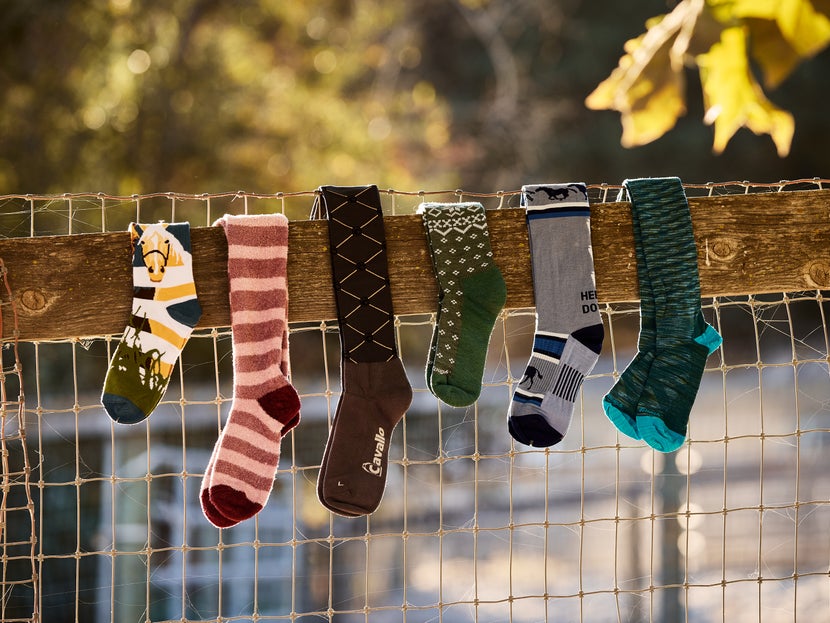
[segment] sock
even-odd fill
[[[380,504],[386,484],[391,434],[411,403],[413,394],[395,343],[394,315],[389,284],[385,234],[379,194],[376,185],[359,187],[321,187],[322,201],[328,219],[331,259],[341,343],[341,374],[342,392],[332,424],[321,464],[317,489],[320,502],[332,512],[351,517],[372,513]]]
[[[133,271],[134,293],[130,321],[112,358],[105,380],[101,402],[112,419],[122,424],[132,424],[144,420],[156,407],[165,393],[175,364],[201,315],[193,277],[189,223],[139,225],[132,222],[129,228],[133,250]]]
[[[252,517],[263,508],[270,494],[278,465],[282,438],[299,423],[300,399],[284,372],[287,367],[287,311],[288,299],[286,279],[288,236],[288,221],[282,214],[253,216],[226,216],[215,223],[224,228],[228,243],[228,261],[234,370],[234,391],[231,412],[214,449],[214,453],[204,479],[200,496],[205,515],[217,526],[224,527]]]
[[[640,330],[638,338],[638,352],[603,400],[603,408],[606,415],[620,432],[634,439],[641,439],[636,422],[637,405],[655,354],[656,342],[656,323],[654,297],[646,268],[642,247],[642,236],[638,213],[632,209],[632,216],[640,302]],[[623,201],[626,191],[622,189],[617,201]]]
[[[526,206],[533,274],[533,283],[537,320],[532,354],[524,374],[515,391],[508,416],[508,429],[512,437],[525,445],[541,447],[553,446],[563,438],[571,422],[575,400],[583,380],[595,366],[602,346],[604,331],[596,299],[596,291],[591,243],[590,213],[585,184],[523,185],[522,203]]]
[[[451,406],[462,407],[471,405],[480,395],[482,379],[489,339],[498,315],[506,301],[506,286],[499,267],[493,262],[485,211],[481,203],[458,203],[454,204],[422,203],[418,209],[424,220],[431,257],[439,288],[439,312],[433,336],[434,352],[432,348],[426,365],[427,385],[435,396]]]
[[[213,450],[204,474],[200,494],[200,499],[203,512],[212,524],[217,527],[222,528],[231,527],[241,522],[239,520],[231,519],[223,515],[213,504],[210,499],[209,492],[209,486],[211,481],[216,460],[221,444],[217,441]],[[285,378],[291,378],[289,361],[288,356],[288,331],[284,331],[282,339],[282,347],[280,371]]]
[[[639,222],[643,255],[654,298],[656,335],[654,356],[637,405],[636,423],[638,431],[650,446],[662,452],[670,452],[680,447],[685,440],[689,415],[697,393],[707,358],[721,344],[721,336],[703,320],[700,304],[700,291],[697,264],[697,253],[688,206],[682,184],[678,178],[628,179],[624,184],[632,200],[632,210],[636,211]]]
[[[640,299],[640,331],[638,341],[638,352],[610,391],[603,399],[603,405],[606,415],[622,433],[635,439],[641,439],[637,424],[637,407],[655,356],[656,346],[656,314],[654,297],[643,251],[639,211],[632,208],[632,216]],[[718,347],[721,341],[716,331],[705,322],[701,311],[698,311],[695,320],[696,325],[695,334],[698,342],[707,346],[710,355]],[[618,201],[624,201],[627,193],[624,187],[620,192]]]

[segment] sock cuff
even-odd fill
[[[589,216],[589,202],[586,185],[580,181],[575,183],[543,184],[531,184],[522,186],[520,205],[526,208],[528,217],[535,216]],[[569,211],[564,208],[573,208]],[[554,211],[550,208],[559,208]]]
[[[638,225],[635,229],[635,236],[639,235],[639,242],[644,262],[644,275],[648,277],[655,300],[661,295],[667,300],[657,304],[663,307],[674,302],[686,309],[691,298],[699,305],[700,291],[697,262],[698,256],[688,202],[680,179],[676,177],[627,179],[623,184],[631,199],[632,214]]]
[[[432,251],[441,250],[445,247],[455,249],[450,252],[461,257],[480,253],[481,257],[475,258],[486,266],[492,256],[486,212],[482,204],[478,202],[444,203],[431,202],[419,204],[416,213],[422,216]],[[471,248],[474,242],[479,248]]]
[[[462,203],[422,203],[416,212],[422,216],[428,239],[433,266],[440,290],[457,290],[460,286],[460,281],[495,266],[486,215],[483,205],[477,202],[466,202]]]
[[[426,228],[430,243],[434,248],[442,243],[442,238],[454,232],[465,237],[465,240],[472,240],[481,234],[485,237],[489,237],[486,215],[486,211],[481,203],[477,202],[444,203],[434,202],[427,202],[419,205],[415,213],[421,215]],[[487,243],[489,251],[489,238]]]
[[[248,247],[239,259],[267,259],[271,257],[286,257],[288,242],[288,219],[283,215],[278,213],[262,215],[233,215],[227,214],[215,221],[213,225],[223,227],[229,248],[229,259],[236,256],[230,252],[230,247]]]

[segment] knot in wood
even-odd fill
[[[709,244],[709,250],[711,255],[711,259],[724,262],[734,259],[738,252],[738,244],[736,240],[724,237],[719,237],[711,240]]]
[[[824,261],[819,260],[809,263],[806,273],[808,283],[823,288],[830,286],[830,265]]]
[[[37,288],[31,288],[23,291],[20,295],[20,302],[26,311],[33,313],[41,313],[45,311],[49,304],[49,302],[45,294]]]

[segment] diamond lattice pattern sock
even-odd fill
[[[376,186],[348,187],[321,187],[322,200],[328,220],[331,258],[341,342],[341,371],[342,391],[323,456],[317,487],[318,497],[326,508],[341,515],[353,517],[373,512],[381,502],[387,478],[389,448],[393,431],[411,403],[412,391],[397,350],[386,250],[386,241],[379,193]]]

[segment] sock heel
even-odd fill
[[[707,324],[707,326],[703,333],[693,340],[707,348],[710,355],[722,344],[723,339],[716,329],[710,325]]]
[[[598,355],[600,354],[605,335],[603,324],[595,324],[574,331],[571,335],[581,343]]]

